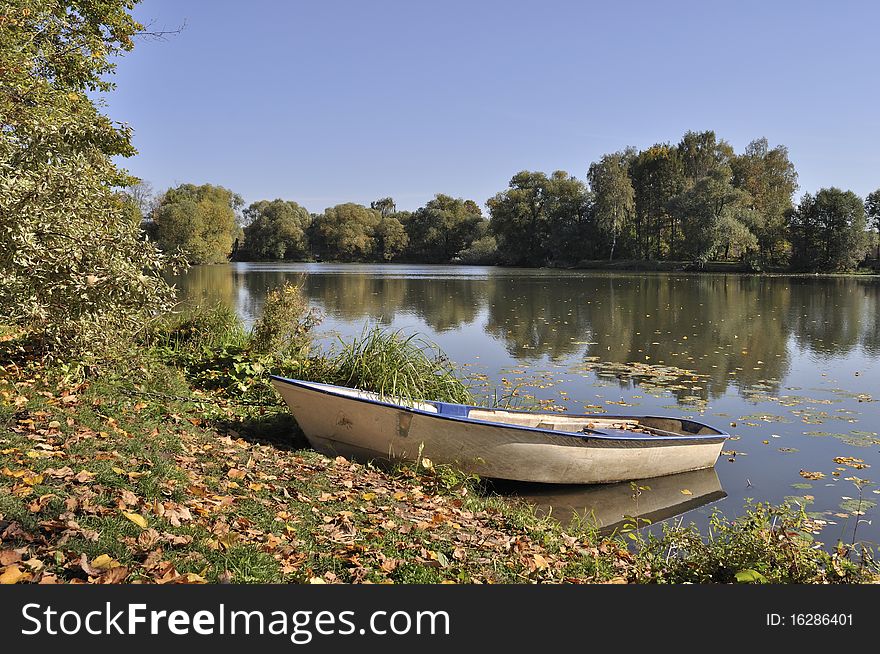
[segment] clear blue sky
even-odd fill
[[[752,139],[766,135],[771,145],[786,144],[800,177],[797,196],[832,184],[863,195],[880,186],[880,50],[877,46],[880,2],[709,1],[441,1],[143,0],[135,15],[154,29],[172,29],[185,22],[184,31],[163,41],[143,41],[119,62],[116,91],[107,98],[110,117],[133,125],[138,154],[123,165],[161,190],[181,182],[221,184],[241,194],[247,202],[278,197],[295,200],[314,212],[344,201],[365,203],[390,194],[402,209],[415,209],[439,192],[486,202],[519,170],[565,170],[583,179],[591,161],[629,145],[643,148],[655,142],[677,142],[686,130],[713,129],[739,151]]]

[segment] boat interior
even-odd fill
[[[660,417],[596,416],[571,416],[562,414],[556,415],[524,413],[492,409],[471,409],[466,417],[473,419],[543,429],[575,433],[593,433],[604,434],[605,430],[633,432],[659,436],[704,435],[720,434],[720,432],[699,423],[688,420]]]

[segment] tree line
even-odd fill
[[[754,140],[740,153],[712,131],[687,132],[677,144],[659,143],[641,151],[631,148],[608,154],[588,166],[584,180],[565,172],[522,171],[513,176],[507,188],[487,200],[488,217],[476,201],[440,194],[415,211],[399,211],[390,196],[365,205],[346,203],[327,208],[323,213],[311,213],[292,200],[261,200],[244,207],[239,195],[219,186],[183,184],[150,201],[142,186],[128,191],[144,213],[146,233],[165,251],[184,250],[192,263],[217,263],[232,257],[241,260],[462,263],[526,266],[578,266],[601,260],[684,261],[698,268],[715,261],[737,261],[753,270],[845,271],[855,269],[877,245],[876,229],[880,229],[880,188],[863,200],[853,192],[831,187],[793,201],[798,176],[784,146],[771,147],[765,138]]]

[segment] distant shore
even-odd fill
[[[639,272],[662,272],[767,275],[801,277],[871,277],[880,276],[880,262],[875,262],[872,267],[861,268],[855,271],[815,273],[791,271],[788,267],[782,266],[769,267],[762,270],[755,270],[744,262],[707,262],[701,268],[697,263],[686,261],[630,260],[585,260],[573,265],[551,265],[535,267],[564,270]],[[508,266],[501,264],[476,264],[456,262],[429,264],[421,262],[400,261],[386,262],[355,261],[351,262],[337,261],[254,259],[234,259],[229,263],[308,263],[353,264],[411,265],[466,266],[487,266],[501,268],[522,268],[522,266]]]

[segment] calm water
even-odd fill
[[[288,280],[302,282],[311,302],[326,314],[319,331],[326,344],[360,333],[367,322],[419,333],[440,346],[479,386],[479,394],[513,395],[513,404],[539,404],[573,412],[657,413],[689,416],[728,430],[734,435],[712,473],[650,481],[637,509],[628,484],[592,489],[504,488],[524,496],[563,519],[576,512],[592,511],[607,526],[625,512],[661,519],[677,514],[702,525],[714,506],[731,516],[741,512],[746,498],[777,503],[787,499],[800,501],[814,517],[825,521],[821,541],[851,540],[858,519],[857,540],[880,542],[879,484],[863,484],[860,516],[857,479],[872,481],[880,465],[880,281],[869,279],[618,273],[450,266],[363,265],[238,263],[226,266],[196,267],[176,281],[185,299],[228,302],[248,322],[259,313],[266,291]]]

